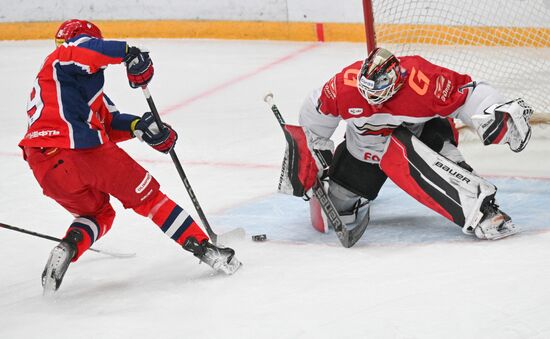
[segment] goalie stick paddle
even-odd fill
[[[329,197],[320,179],[317,177],[313,189],[313,193],[319,201],[321,207],[332,225],[339,240],[344,247],[349,248],[353,246],[362,236],[367,228],[368,222],[364,222],[351,229],[348,228],[341,218]],[[264,100],[270,107],[285,135],[287,142],[291,143],[293,139],[288,134],[284,127],[286,124],[277,106],[273,102],[273,93],[268,93],[264,98]],[[318,157],[325,168],[329,166],[320,155]]]
[[[214,232],[207,219],[190,184],[174,149],[171,149],[169,153],[187,192],[203,224],[210,239],[214,245],[218,245],[218,235]],[[164,129],[164,126],[150,92],[148,88],[145,86],[142,87],[143,93],[159,128]],[[245,230],[242,228],[230,231],[224,234],[223,238],[234,238],[240,235],[244,238]]]
[[[0,222],[0,227],[11,230],[30,235],[37,237],[42,238],[53,241],[60,242],[62,241],[62,239],[44,234],[40,233],[9,225]],[[104,250],[101,250],[93,248],[89,248],[90,251],[105,255],[111,256],[117,258],[129,258],[137,256],[135,253],[124,253],[112,252]]]

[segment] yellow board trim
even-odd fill
[[[212,39],[273,40],[304,41],[332,41],[365,42],[364,25],[359,23],[326,23],[280,22],[228,21],[199,21],[157,20],[153,21],[127,20],[125,21],[94,21],[101,29],[104,36],[111,39],[128,38],[189,38]],[[550,47],[550,28],[483,27],[428,25],[388,24],[376,25],[378,43],[425,43],[443,45],[458,44],[484,46],[505,46]],[[60,22],[15,22],[11,23],[0,23],[0,40],[24,40],[53,39]],[[445,40],[438,40],[432,36],[427,39],[427,33],[437,31],[439,36],[445,36]]]

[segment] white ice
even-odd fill
[[[212,275],[212,271],[164,236],[150,221],[126,210],[113,199],[118,214],[112,230],[93,246],[99,249],[138,253],[133,259],[114,259],[89,252],[71,266],[54,300],[43,299],[39,276],[54,242],[0,228],[0,338],[431,338],[550,338],[550,289],[550,153],[548,140],[535,138],[523,153],[514,154],[505,146],[482,147],[479,142],[468,142],[461,146],[469,163],[499,186],[498,202],[525,230],[519,235],[498,241],[478,241],[461,233],[460,229],[408,197],[388,181],[372,208],[372,221],[362,240],[352,249],[341,248],[334,234],[319,234],[310,227],[307,204],[300,199],[275,194],[285,142],[276,120],[261,98],[271,90],[289,124],[297,121],[297,110],[310,90],[320,85],[347,64],[364,57],[364,44],[219,41],[197,40],[131,40],[150,49],[157,73],[149,89],[165,120],[180,133],[176,151],[212,227],[219,233],[243,226],[247,231],[246,240],[230,243],[245,266],[233,276]],[[16,146],[26,129],[26,100],[43,59],[53,49],[53,41],[23,42],[0,42],[0,67],[2,71],[0,117],[0,174],[0,222],[60,237],[73,217],[43,194]],[[159,180],[164,190],[199,220],[171,160],[133,139],[122,146]],[[141,92],[128,87],[123,66],[110,66],[105,90],[123,112],[140,114],[148,108]],[[251,234],[267,233],[267,242],[251,242]]]

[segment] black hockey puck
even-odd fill
[[[263,241],[267,240],[267,238],[266,234],[260,234],[256,235],[253,235],[252,238],[253,241]]]

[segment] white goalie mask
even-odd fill
[[[399,61],[396,56],[387,50],[382,48],[375,48],[363,63],[361,70],[357,79],[357,86],[359,91],[369,104],[376,105],[383,103],[392,97],[401,87],[404,81],[404,75],[401,70]]]

